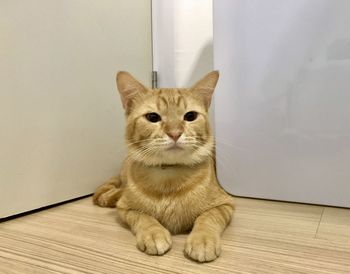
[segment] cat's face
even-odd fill
[[[129,74],[125,72],[120,72],[117,76],[117,82],[126,114],[127,125],[126,132],[126,141],[128,146],[129,154],[134,160],[140,161],[148,165],[168,165],[179,164],[192,165],[200,162],[212,156],[213,144],[213,137],[209,125],[208,110],[212,93],[218,79],[218,73],[214,72],[210,73],[193,87],[188,89],[147,89],[138,82]]]

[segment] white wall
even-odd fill
[[[153,36],[153,57],[154,61],[153,66],[158,73],[159,87],[185,87],[192,84],[206,73],[212,70],[213,65],[212,48],[212,0],[152,0]]]
[[[215,98],[215,122],[217,137],[218,174],[221,182],[231,193],[243,196],[342,206],[350,207],[350,109],[349,105],[350,101],[350,2],[346,0],[264,0],[222,0],[214,2],[214,66],[222,72]]]
[[[91,193],[100,184],[109,177],[117,173],[123,157],[124,139],[124,116],[115,84],[115,75],[118,70],[128,70],[145,83],[150,85],[151,67],[151,0],[136,1],[122,0],[96,1],[92,0],[34,0],[14,1],[0,1],[0,33],[1,39],[0,60],[0,217],[33,209]]]

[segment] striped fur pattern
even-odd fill
[[[220,243],[220,237],[231,218],[233,210],[233,200],[219,185],[215,173],[215,164],[213,159],[214,141],[208,118],[208,111],[212,94],[218,80],[218,72],[214,71],[207,75],[190,89],[149,89],[145,87],[126,72],[118,72],[117,77],[117,84],[126,115],[126,144],[128,148],[128,155],[125,160],[119,175],[97,188],[93,198],[95,204],[106,207],[116,207],[119,219],[130,227],[131,231],[135,234],[138,248],[148,254],[155,255],[164,255],[172,246],[171,234],[190,232],[184,249],[185,255],[191,259],[201,262],[211,261],[217,258],[221,252]],[[157,113],[156,119],[151,121],[147,118],[149,113]]]

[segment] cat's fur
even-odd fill
[[[126,114],[126,141],[128,148],[128,155],[122,167],[120,175],[100,186],[96,191],[93,198],[95,204],[102,206],[116,207],[119,218],[128,225],[136,236],[138,248],[148,254],[157,255],[162,255],[170,249],[172,243],[171,234],[191,231],[185,245],[185,254],[192,259],[202,262],[214,260],[219,256],[221,250],[220,245],[220,237],[225,228],[230,221],[233,210],[233,202],[231,197],[223,191],[217,182],[213,157],[214,141],[209,124],[208,111],[212,94],[218,80],[219,75],[216,70],[207,75],[190,89],[149,89],[145,87],[136,80],[127,72],[118,72],[117,77],[117,84]],[[160,122],[151,122],[147,120],[145,114],[156,112],[162,117]],[[194,111],[199,114],[194,121],[184,121],[184,114],[190,111]]]

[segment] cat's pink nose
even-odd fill
[[[177,141],[180,137],[182,134],[182,132],[178,131],[171,131],[173,132],[168,132],[167,135],[171,138],[176,142],[177,142]]]

